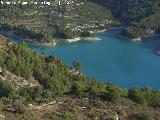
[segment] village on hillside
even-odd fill
[[[85,37],[89,37],[95,32],[101,30],[103,30],[109,27],[113,24],[115,24],[115,22],[111,16],[110,12],[105,9],[94,4],[86,1],[80,0],[82,1],[74,0],[55,0],[50,2],[48,1],[44,1],[39,3],[37,2],[27,2],[21,1],[17,3],[13,2],[4,2],[0,4],[2,7],[0,10],[3,11],[1,14],[2,17],[0,19],[1,23],[0,30],[5,28],[6,27],[2,25],[4,24],[8,24],[10,28],[14,28],[14,30],[12,29],[6,31],[13,31],[17,33],[21,37],[25,39],[40,40],[40,38],[42,42],[42,39],[48,41],[56,37],[57,38],[71,39],[76,38],[80,36]],[[8,8],[9,6],[9,11],[13,12],[12,18],[11,16],[7,14]],[[24,35],[22,34],[25,33]],[[28,35],[25,34],[27,33]]]

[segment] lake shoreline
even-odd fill
[[[57,45],[56,44],[55,40],[52,41],[54,42],[50,42],[46,43],[48,42],[45,43],[39,42],[35,40],[31,39],[25,39],[12,33],[13,32],[6,32],[0,31],[0,34],[6,37],[12,37],[12,38],[21,40],[26,42],[30,42],[34,44],[47,46],[48,47]]]
[[[8,32],[0,31],[0,34],[6,37],[12,37],[12,38],[21,40],[26,42],[30,42],[37,45],[42,45],[43,47],[43,45],[47,47],[51,47],[55,46],[60,43],[66,43],[66,42],[70,43],[77,42],[82,40],[89,41],[96,41],[101,40],[101,39],[95,36],[96,37],[78,37],[70,39],[56,38],[52,40],[54,42],[50,42],[46,43],[48,42],[45,43],[36,41],[37,40],[29,39],[25,39],[21,37],[14,34],[12,33],[14,32]],[[94,31],[94,33],[100,33],[105,32],[110,28],[106,28],[106,29]]]
[[[49,47],[40,46],[35,44],[27,44],[30,48],[34,49],[36,52],[45,54],[47,56],[51,56],[49,55],[55,54],[62,59],[63,59],[66,64],[71,65],[73,61],[77,59],[81,61],[84,67],[82,68],[82,72],[88,75],[88,76],[95,77],[96,79],[111,83],[126,88],[130,88],[135,86],[144,87],[148,86],[149,85],[154,89],[158,88],[158,84],[160,84],[159,77],[160,64],[159,57],[149,50],[145,49],[142,48],[145,48],[139,45],[141,44],[133,44],[133,42],[129,42],[126,40],[122,39],[118,39],[117,35],[118,36],[120,32],[120,30],[113,30],[106,32],[102,33],[98,33],[97,36],[98,37],[102,39],[100,42],[96,42],[93,44],[88,43],[90,42],[76,42],[72,44],[71,44],[64,40],[57,40],[60,42],[65,43],[69,43],[67,44],[63,44],[59,43],[58,45]],[[155,80],[152,83],[151,80]],[[142,43],[143,45],[143,40]]]

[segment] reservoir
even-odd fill
[[[28,42],[28,46],[33,49],[48,56],[49,55],[55,54],[62,59],[66,64],[72,65],[72,61],[78,60],[82,63],[83,67],[82,67],[81,71],[89,76],[97,79],[115,84],[122,87],[129,88],[136,86],[145,87],[150,86],[156,89],[160,87],[160,56],[156,55],[153,51],[158,48],[160,48],[160,37],[156,37],[148,38],[142,42],[136,43],[126,39],[117,37],[120,31],[119,29],[114,29],[116,30],[112,30],[100,33],[97,33],[97,37],[102,40],[93,41],[91,42],[82,40],[80,41],[68,44],[60,44],[53,47],[46,47],[29,43]],[[13,38],[10,38],[16,41],[16,42],[20,42],[21,40]]]

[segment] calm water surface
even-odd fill
[[[56,54],[58,57],[62,58],[65,62],[66,63],[71,65],[74,60],[79,60],[83,65],[83,69],[82,67],[81,71],[92,77],[95,77],[96,79],[105,81],[113,83],[123,87],[129,88],[135,86],[142,86],[140,87],[150,86],[156,89],[160,87],[160,56],[155,55],[153,51],[157,48],[160,47],[160,38],[156,37],[149,38],[144,42],[138,43],[134,43],[128,40],[116,37],[119,33],[119,30],[112,30],[108,32],[98,33],[97,32],[97,37],[101,38],[103,40],[92,42],[80,41],[75,43],[69,44],[61,44],[54,47],[47,48],[42,46],[34,45],[29,43],[28,46],[41,53],[43,53],[46,55]],[[18,38],[16,41],[19,42]]]

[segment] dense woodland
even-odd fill
[[[135,38],[148,36],[159,33],[160,26],[160,22],[159,18],[160,14],[160,1],[158,0],[91,0],[91,1],[104,6],[112,11],[113,16],[121,21],[124,26],[127,26],[123,34],[131,38]]]

